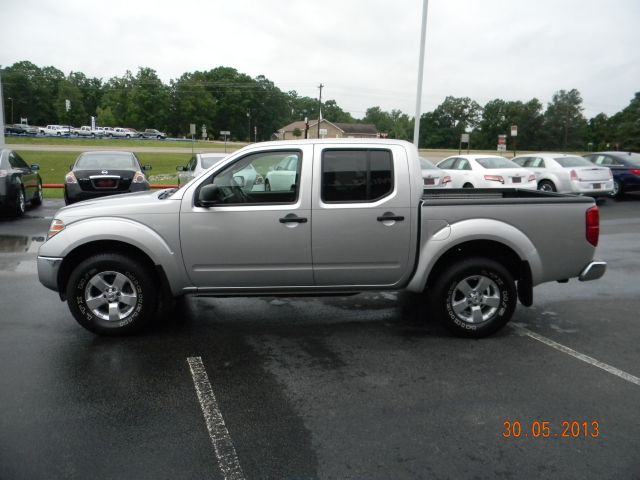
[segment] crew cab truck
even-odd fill
[[[424,293],[433,315],[439,317],[457,335],[480,338],[498,330],[512,317],[518,298],[526,307],[533,303],[533,286],[549,281],[592,280],[603,276],[607,264],[593,260],[599,233],[599,212],[591,198],[522,190],[476,190],[434,189],[425,194],[417,149],[410,143],[394,140],[327,139],[257,143],[238,150],[179,189],[135,193],[71,205],[58,211],[38,255],[38,277],[45,286],[58,292],[80,324],[96,334],[113,335],[133,333],[155,322],[169,299],[190,294],[202,296],[342,295],[370,290],[407,290]],[[251,167],[264,177],[286,158],[293,172],[292,181],[261,192],[248,189],[241,173]]]

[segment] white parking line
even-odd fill
[[[237,457],[236,451],[219,408],[204,366],[201,357],[187,357],[197,394],[205,420],[206,425],[218,460],[219,465],[225,480],[245,480],[243,471]]]
[[[611,374],[619,377],[629,382],[640,386],[640,378],[618,369],[612,366],[586,355],[529,330],[521,325],[515,324],[513,326],[524,334],[559,351],[572,356],[584,362],[601,369]]]

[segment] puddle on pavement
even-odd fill
[[[0,235],[0,253],[23,253],[36,250],[39,248],[40,244],[44,242],[45,238],[44,236],[22,236]]]

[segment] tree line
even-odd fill
[[[88,124],[90,116],[95,116],[100,126],[122,126],[140,129],[155,128],[166,131],[173,136],[188,136],[190,124],[196,124],[199,136],[201,126],[205,125],[211,138],[217,138],[220,130],[228,130],[235,140],[269,140],[284,126],[295,121],[317,118],[320,105],[318,99],[300,95],[295,91],[284,92],[265,76],[251,77],[232,68],[222,66],[206,71],[189,72],[164,84],[153,69],[146,67],[106,80],[88,77],[83,72],[72,72],[67,75],[53,66],[39,67],[28,61],[21,61],[1,70],[6,123],[18,123],[20,118],[28,118],[31,125],[66,124],[77,126]],[[421,148],[458,148],[461,133],[470,133],[471,148],[495,150],[499,134],[509,134],[511,125],[518,125],[517,148],[523,150],[598,150],[605,149],[640,150],[640,92],[636,93],[626,108],[611,116],[601,113],[590,119],[584,116],[583,100],[579,91],[573,89],[556,91],[546,108],[537,97],[525,102],[494,99],[483,106],[470,98],[448,96],[434,110],[421,115],[419,144]],[[392,138],[413,140],[414,118],[399,110],[384,111],[378,105],[368,108],[364,117],[359,119],[342,110],[335,100],[326,100],[321,104],[323,118],[333,122],[374,124],[378,130]]]

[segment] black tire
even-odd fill
[[[472,189],[475,187],[470,183],[465,183],[462,188],[467,189]]]
[[[41,205],[43,201],[43,194],[42,183],[40,182],[39,181],[38,186],[36,192],[30,203],[31,203],[32,206],[36,207]]]
[[[127,335],[139,332],[149,325],[156,311],[159,290],[156,279],[147,267],[127,255],[115,253],[96,254],[84,260],[72,271],[66,289],[67,300],[71,312],[80,325],[92,332],[100,335],[115,336]]]
[[[265,182],[265,190],[266,192],[270,192],[271,190],[270,182],[267,179]]]
[[[538,183],[538,190],[542,191],[555,192],[557,191],[557,189],[552,181],[547,180],[543,180]]]
[[[491,259],[480,257],[470,257],[454,264],[439,275],[430,296],[431,307],[447,328],[454,334],[461,337],[480,338],[487,336],[499,330],[511,319],[517,303],[517,294],[514,278],[503,265]],[[462,290],[469,290],[465,294]]]
[[[610,198],[619,199],[623,196],[622,187],[622,186],[618,180],[614,179],[613,183],[614,185],[613,189],[609,195]]]
[[[17,188],[17,191],[15,195],[14,202],[13,210],[12,212],[14,217],[22,217],[26,210],[26,201],[25,194],[24,190],[20,184]]]

